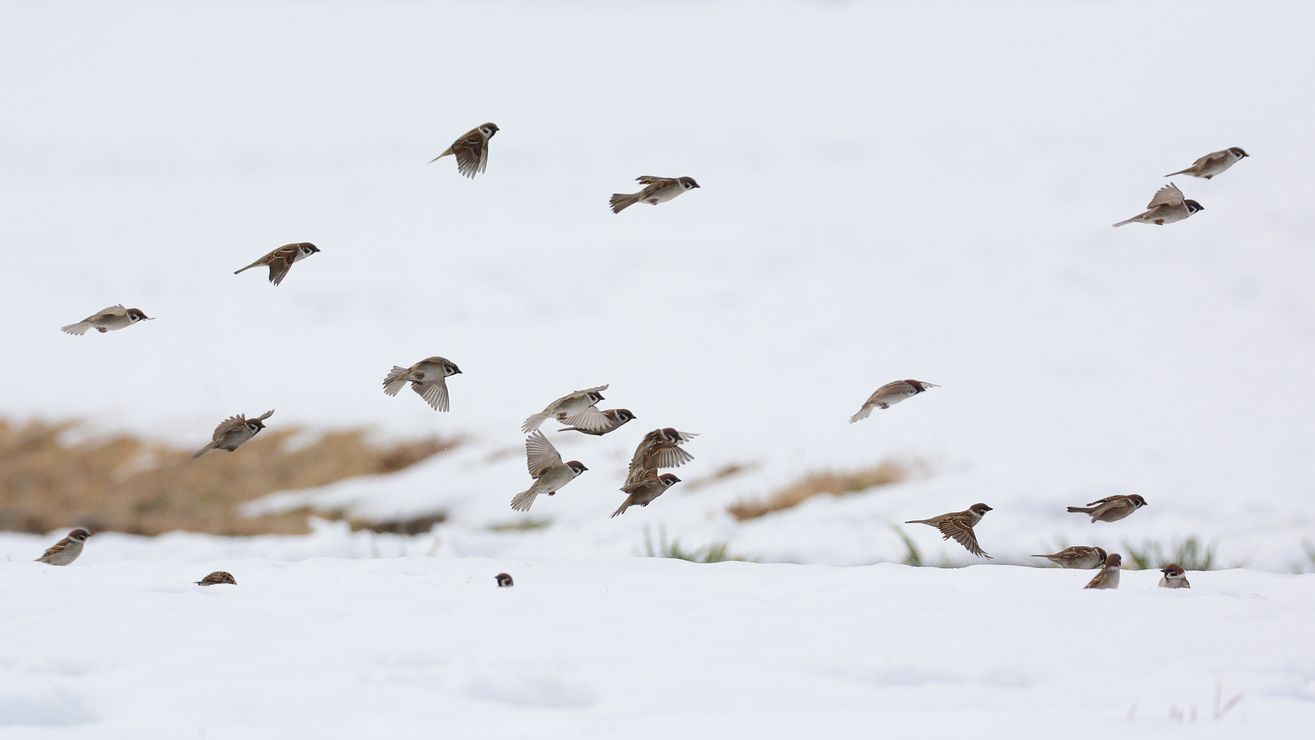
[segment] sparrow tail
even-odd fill
[[[1134,217],[1129,219],[1113,224],[1114,227],[1118,227],[1138,221],[1139,219],[1138,217]]]
[[[85,322],[80,322],[68,325],[61,327],[61,331],[67,334],[79,336],[83,335],[89,329],[91,325]]]
[[[427,163],[432,163],[437,161],[442,158],[453,153],[450,147],[442,153],[431,160]]]
[[[628,500],[622,503],[620,507],[611,514],[609,518],[614,518],[624,513],[630,505]]]
[[[1067,512],[1076,513],[1089,514],[1093,511],[1095,507],[1078,507],[1071,506],[1067,507]]]
[[[610,199],[610,205],[613,212],[618,213],[639,201],[639,194],[613,194]]]
[[[1191,167],[1183,170],[1167,174],[1163,177],[1171,177],[1176,175],[1185,174],[1190,174]]]
[[[546,412],[539,412],[528,417],[523,424],[521,429],[523,433],[527,434],[538,429],[546,419],[551,415]]]
[[[511,501],[511,508],[516,511],[524,512],[528,512],[538,494],[532,488],[516,495]]]
[[[394,366],[391,370],[385,377],[383,381],[383,391],[390,396],[396,396],[405,385],[408,379],[410,369]]]
[[[251,269],[255,267],[260,266],[260,262],[255,262],[257,263],[253,263],[234,272],[235,275],[239,274],[247,270]]]
[[[207,452],[212,449],[213,449],[213,445],[207,445],[194,453],[193,452],[192,458],[195,459],[200,457]]]
[[[850,417],[849,422],[851,424],[869,417],[873,411],[873,407],[865,405],[856,413]]]
[[[910,520],[903,523],[915,523],[932,525],[935,526],[931,520]]]

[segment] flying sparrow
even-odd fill
[[[449,397],[445,379],[462,372],[454,363],[442,357],[431,356],[407,368],[396,366],[383,379],[383,391],[390,396],[395,396],[407,382],[411,383],[412,389],[426,401],[434,410],[445,412],[449,411]]]
[[[1089,582],[1083,589],[1117,589],[1119,585],[1121,560],[1121,555],[1116,553],[1109,553],[1103,567]]]
[[[495,581],[498,587],[501,588],[511,587],[514,585],[512,577],[507,573],[500,573],[495,576]]]
[[[82,527],[71,530],[68,535],[46,550],[36,561],[52,565],[61,566],[68,565],[78,558],[82,551],[86,539],[91,536],[90,532]]]
[[[864,403],[858,412],[850,417],[850,424],[868,418],[874,409],[887,409],[892,406],[929,389],[941,386],[923,381],[907,379],[890,382],[878,388]]]
[[[1087,507],[1067,507],[1067,512],[1089,514],[1093,523],[1099,521],[1112,522],[1125,518],[1142,506],[1148,506],[1147,502],[1140,494],[1118,495],[1106,497],[1090,503]]]
[[[628,483],[619,490],[629,495],[619,507],[610,516],[615,517],[622,514],[631,506],[637,505],[645,507],[676,483],[681,482],[678,477],[669,473],[659,475],[653,470],[649,470],[647,476],[641,480]]]
[[[592,431],[604,431],[610,423],[602,413],[596,409],[596,404],[605,398],[600,392],[609,388],[606,384],[601,386],[575,391],[552,402],[541,412],[532,415],[525,420],[521,430],[524,434],[538,429],[544,421],[551,417],[556,417],[562,423]]]
[[[153,320],[137,308],[126,308],[120,304],[106,308],[79,322],[61,327],[62,332],[72,335],[82,335],[90,329],[94,328],[101,333],[125,328],[143,320]]]
[[[1185,575],[1185,570],[1179,565],[1174,562],[1165,566],[1161,571],[1163,576],[1159,583],[1159,587],[1175,589],[1191,587]]]
[[[1045,558],[1064,568],[1089,569],[1101,567],[1105,562],[1107,554],[1103,548],[1087,546],[1071,546],[1057,553],[1032,555],[1031,557]]]
[[[1241,160],[1249,156],[1245,151],[1238,147],[1232,147],[1227,149],[1210,153],[1199,158],[1189,167],[1177,172],[1169,173],[1166,177],[1184,174],[1203,178],[1208,180],[1217,175],[1222,173]]]
[[[238,415],[230,417],[219,424],[214,430],[211,442],[193,454],[192,458],[198,458],[211,449],[219,449],[231,452],[252,438],[265,427],[263,421],[271,417],[274,412],[272,409],[259,417],[248,419],[243,415]]]
[[[637,418],[629,409],[610,409],[600,412],[607,421],[607,427],[601,430],[594,430],[572,426],[557,430],[561,432],[574,431],[595,436],[601,436],[614,431],[630,421]]]
[[[269,266],[269,281],[277,286],[283,281],[293,264],[321,250],[313,244],[304,242],[287,244],[273,250],[249,265],[234,272],[235,275],[250,269],[261,266]]]
[[[611,210],[615,213],[619,213],[626,208],[639,202],[643,202],[655,205],[671,200],[685,192],[700,187],[691,177],[670,178],[647,176],[640,176],[636,181],[645,186],[639,193],[629,194],[613,194],[610,199]]]
[[[500,130],[496,124],[487,122],[459,137],[448,149],[429,162],[433,163],[448,155],[454,155],[460,174],[473,179],[477,174],[485,171],[487,163],[489,140]]]
[[[536,497],[541,493],[552,496],[561,488],[589,469],[577,460],[563,463],[559,453],[541,432],[536,431],[526,439],[527,467],[534,482],[529,489],[514,496],[511,502],[511,509],[518,511],[528,511]]]
[[[1180,189],[1171,182],[1157,191],[1144,212],[1136,216],[1114,224],[1115,227],[1136,222],[1162,225],[1181,221],[1205,208],[1196,200],[1186,199]]]
[[[953,512],[922,520],[911,520],[904,523],[913,523],[926,524],[937,528],[943,536],[943,540],[953,539],[974,555],[989,559],[993,558],[982,550],[977,541],[973,527],[993,508],[983,503],[976,503],[967,510],[959,512]]]
[[[236,580],[230,573],[223,571],[216,571],[207,575],[199,581],[195,582],[196,585],[203,586],[208,586],[226,584],[236,585]]]
[[[693,460],[694,457],[680,446],[698,436],[698,433],[681,432],[673,428],[660,428],[647,433],[640,441],[629,465],[626,486],[635,484],[649,477],[650,473],[663,468],[677,468]]]

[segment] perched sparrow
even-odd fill
[[[82,335],[90,329],[94,328],[101,333],[125,328],[143,320],[153,320],[137,308],[126,308],[120,304],[106,308],[91,316],[79,322],[61,327],[62,332],[72,335]]]
[[[1032,555],[1032,557],[1045,558],[1064,568],[1090,569],[1101,567],[1105,562],[1107,554],[1103,548],[1086,546],[1072,546],[1053,554],[1046,554]]]
[[[495,576],[496,585],[500,588],[512,587],[514,585],[512,577],[507,573],[500,573]]]
[[[681,432],[673,428],[660,428],[647,433],[638,445],[630,463],[626,482],[627,486],[637,483],[648,477],[651,472],[664,468],[677,468],[693,460],[694,457],[679,446],[700,435],[696,433]]]
[[[541,432],[536,431],[526,439],[526,447],[528,470],[534,481],[530,488],[514,497],[511,502],[511,509],[518,511],[528,511],[536,497],[542,492],[550,496],[589,468],[577,461],[562,462],[561,456]]]
[[[1175,589],[1191,587],[1185,575],[1185,571],[1179,564],[1172,563],[1165,566],[1161,571],[1163,576],[1159,583],[1159,587]]]
[[[601,430],[594,430],[571,426],[557,430],[561,432],[574,431],[595,436],[602,436],[619,428],[630,421],[637,418],[629,409],[610,409],[600,412],[607,421],[607,426]]]
[[[1158,190],[1143,213],[1112,225],[1116,227],[1136,222],[1160,225],[1182,221],[1197,212],[1204,210],[1203,206],[1195,200],[1185,199],[1180,189],[1175,184],[1171,183]]]
[[[395,396],[407,382],[411,383],[412,389],[426,401],[434,410],[445,412],[449,411],[449,398],[445,378],[462,372],[453,362],[441,357],[434,356],[425,359],[407,368],[396,366],[383,379],[383,391],[390,396]]]
[[[1090,514],[1092,524],[1098,521],[1112,522],[1125,518],[1142,506],[1148,505],[1146,501],[1141,495],[1134,494],[1130,495],[1117,495],[1106,497],[1090,503],[1087,507],[1067,507],[1067,512]]]
[[[441,154],[429,162],[432,163],[448,155],[455,155],[460,174],[473,179],[477,173],[485,172],[488,158],[488,141],[500,130],[496,124],[487,122],[463,135]]]
[[[1121,555],[1114,553],[1109,553],[1102,568],[1083,589],[1117,589],[1119,585],[1121,560]]]
[[[263,421],[271,417],[274,412],[272,409],[259,417],[248,419],[243,415],[230,417],[219,424],[214,430],[211,442],[193,454],[192,458],[198,458],[211,449],[220,449],[231,452],[252,438],[265,427]]]
[[[605,398],[600,392],[609,388],[606,384],[601,386],[575,391],[552,402],[541,412],[532,415],[524,421],[521,432],[527,433],[537,430],[542,423],[550,417],[556,417],[562,423],[592,431],[604,431],[610,423],[602,413],[596,409],[596,404]]]
[[[91,536],[90,532],[82,527],[71,530],[68,535],[46,550],[36,561],[52,565],[61,566],[68,565],[78,558],[82,551],[86,539]]]
[[[636,181],[645,186],[639,193],[629,194],[613,194],[610,199],[611,210],[615,213],[619,213],[626,208],[641,201],[653,205],[669,201],[687,191],[700,187],[691,177],[668,178],[648,176],[640,176]]]
[[[922,381],[908,379],[890,382],[878,388],[864,403],[858,412],[850,417],[850,424],[868,418],[874,409],[887,409],[892,406],[938,385]]]
[[[924,520],[912,520],[904,522],[926,524],[937,528],[943,536],[943,540],[953,539],[974,555],[989,559],[993,558],[983,551],[977,541],[973,528],[992,507],[982,503],[976,503],[966,511],[948,513]]]
[[[207,575],[199,581],[195,582],[196,585],[203,586],[208,586],[224,584],[236,585],[236,580],[230,573],[223,571],[216,571]]]
[[[1183,174],[1209,179],[1225,171],[1242,159],[1249,156],[1245,151],[1238,147],[1232,147],[1228,149],[1210,153],[1199,158],[1188,168],[1164,176],[1168,177]]]
[[[249,265],[234,272],[235,275],[250,269],[261,266],[269,266],[269,281],[277,286],[283,281],[293,264],[321,250],[312,243],[291,243],[275,249]]]
[[[637,505],[645,507],[680,480],[677,476],[667,473],[659,475],[653,470],[649,470],[647,476],[639,481],[628,483],[619,490],[628,494],[627,497],[618,509],[612,513],[611,518],[622,514],[631,506]]]

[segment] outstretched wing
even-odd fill
[[[1184,196],[1181,190],[1172,182],[1158,190],[1147,206],[1147,209],[1153,209],[1160,205],[1179,206],[1183,204],[1184,200]]]
[[[527,465],[529,473],[532,478],[538,479],[544,470],[553,466],[558,466],[562,464],[562,458],[558,452],[542,433],[536,430],[526,440]]]
[[[984,552],[977,542],[973,528],[968,526],[962,519],[945,519],[936,526],[945,539],[953,539],[973,555],[991,559],[989,555]]]
[[[225,435],[234,430],[243,427],[247,421],[245,415],[237,415],[228,418],[221,422],[215,429],[212,435],[212,441],[218,441]]]
[[[595,407],[590,407],[571,416],[558,419],[564,424],[594,432],[603,432],[610,431],[612,424],[611,420]]]
[[[444,379],[440,378],[435,381],[426,383],[418,383],[412,382],[412,388],[419,395],[435,410],[442,412],[449,412],[449,405],[448,390]]]
[[[474,129],[455,142],[450,149],[457,162],[459,173],[469,178],[474,178],[476,174],[483,172],[486,168],[488,155],[488,142],[478,129]]]

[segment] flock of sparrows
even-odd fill
[[[637,417],[628,409],[597,409],[608,384],[571,392],[528,417],[522,426],[531,486],[511,498],[511,509],[526,513],[540,494],[553,495],[589,468],[577,460],[566,461],[538,428],[552,418],[566,430],[596,436],[610,434]],[[681,478],[659,470],[680,467],[694,458],[681,446],[699,435],[667,427],[648,432],[638,444],[620,490],[627,496],[610,516],[617,517],[633,506],[647,507]],[[433,355],[407,367],[393,366],[383,379],[383,393],[394,397],[408,384],[434,411],[447,412],[451,407],[446,379],[462,372],[458,366],[446,358]],[[490,139],[501,129],[489,121],[464,134],[429,163],[453,155],[459,174],[472,179],[487,169]],[[1074,546],[1054,554],[1038,555],[1066,568],[1102,568],[1086,588],[1117,588],[1121,556],[1096,547]],[[974,528],[992,507],[979,502],[968,509],[905,523],[930,525],[977,557],[992,558],[979,546]],[[611,195],[609,205],[616,214],[637,203],[661,204],[700,186],[692,177],[637,177],[643,188],[637,193]],[[1136,222],[1160,225],[1180,221],[1204,209],[1197,201],[1189,199],[1171,182],[1156,192],[1146,211],[1113,226]],[[264,422],[274,414],[272,409],[257,417],[232,416],[217,424],[210,442],[193,454],[194,459],[211,450],[234,451],[265,428]],[[849,420],[852,424],[937,386],[924,380],[895,380],[876,389]],[[299,242],[278,247],[233,274],[264,266],[270,282],[279,286],[295,263],[321,251],[313,243]],[[80,336],[92,328],[103,334],[151,319],[140,309],[115,305],[61,329],[66,333]],[[1147,504],[1141,495],[1108,496],[1083,507],[1068,507],[1068,511],[1090,515],[1092,523],[1121,520]],[[1234,147],[1202,156],[1189,167],[1165,176],[1185,174],[1211,180],[1248,155],[1244,150]],[[54,565],[67,565],[77,558],[91,532],[80,527],[45,552],[37,561]],[[1172,563],[1164,568],[1161,587],[1189,588],[1183,569]],[[197,582],[199,586],[236,582],[230,574],[219,570]],[[511,586],[510,575],[498,574],[498,586]]]

